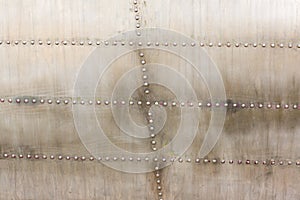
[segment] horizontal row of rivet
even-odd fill
[[[91,105],[95,104],[100,105],[102,104],[107,105],[113,104],[114,105],[127,105],[125,104],[133,105],[137,104],[138,105],[145,105],[149,106],[153,105],[170,106],[175,107],[173,106],[178,106],[185,107],[183,106],[192,107],[217,107],[240,108],[269,108],[269,109],[273,108],[278,109],[282,108],[287,109],[291,108],[296,109],[300,109],[300,104],[298,103],[289,104],[289,103],[284,104],[278,103],[253,103],[255,102],[247,103],[220,103],[218,102],[214,103],[208,102],[204,103],[200,102],[195,103],[191,102],[179,102],[171,101],[173,102],[163,101],[134,101],[132,100],[128,102],[122,100],[120,101],[115,100],[111,101],[107,100],[103,101],[97,100],[95,102],[91,100],[83,100],[57,99],[49,99],[51,98],[46,99],[42,98],[38,99],[34,98],[31,99],[27,98],[8,98],[6,99],[1,97],[0,102],[2,103],[6,102],[11,103],[24,103],[26,104],[31,103],[35,104],[36,103],[45,104],[43,103],[54,104],[66,104],[73,103],[71,104]]]
[[[152,161],[155,162],[171,162],[173,163],[177,161],[177,162],[181,163],[185,162],[190,163],[198,163],[198,164],[202,163],[206,164],[210,163],[215,164],[237,164],[256,165],[260,164],[265,165],[300,165],[300,160],[298,161],[294,161],[285,159],[277,160],[273,159],[259,160],[248,160],[250,159],[242,160],[235,160],[213,159],[207,159],[209,158],[202,159],[198,158],[194,159],[194,161],[193,162],[191,158],[182,159],[184,158],[153,158]],[[3,153],[1,159],[9,158],[13,159],[17,158],[22,159],[22,158],[33,159],[48,159],[55,160],[53,159],[61,160],[65,159],[66,160],[79,160],[83,161],[87,160],[94,161],[94,160],[103,161],[147,161],[147,162],[151,160],[151,159],[147,157],[143,158],[139,157],[135,158],[129,157],[130,158],[120,157],[108,157],[110,156],[96,158],[92,156],[68,156],[56,155],[34,154],[25,154],[27,155],[19,154],[13,154]]]
[[[94,45],[98,46],[102,45],[106,46],[110,45],[114,46],[123,45],[121,46],[127,45],[131,46],[135,45],[142,46],[146,45],[147,46],[171,46],[175,47],[180,46],[185,47],[189,46],[193,47],[197,46],[204,47],[245,47],[243,48],[252,47],[254,48],[259,47],[265,48],[267,47],[274,48],[278,47],[279,48],[300,48],[300,43],[286,43],[264,42],[257,43],[253,42],[219,42],[215,43],[211,42],[204,42],[194,43],[196,42],[188,43],[184,42],[180,43],[174,42],[156,42],[150,41],[145,43],[141,42],[127,41],[113,41],[91,40],[54,40],[56,41],[48,40],[6,40],[4,41],[0,40],[0,45],[44,45],[48,46],[57,45],[55,46],[61,45],[65,45],[63,46],[69,45],[90,46]],[[138,21],[135,28],[140,28],[140,24]],[[139,20],[140,16],[136,14],[136,19]],[[140,36],[141,32],[138,32],[138,36]]]

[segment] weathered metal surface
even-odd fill
[[[300,199],[300,185],[296,177],[300,175],[300,148],[299,105],[300,99],[299,40],[299,24],[298,1],[211,1],[207,2],[199,1],[108,1],[6,1],[0,2],[0,72],[1,76],[0,103],[0,142],[1,152],[0,169],[0,199],[188,199]],[[228,106],[221,102],[218,106],[210,101],[209,92],[203,80],[185,60],[169,52],[152,49],[144,49],[132,52],[115,60],[100,81],[96,93],[101,103],[89,98],[73,99],[74,85],[80,69],[92,52],[97,48],[132,46],[131,42],[136,42],[139,46],[141,28],[154,27],[174,30],[197,40],[195,44],[172,41],[150,41],[149,46],[168,46],[169,50],[202,47],[220,70],[224,83]],[[145,63],[156,63],[168,65],[182,74],[191,82],[199,100],[192,105],[175,98],[174,94],[161,85],[145,85],[132,94],[134,105],[130,105],[130,113],[135,121],[149,126],[153,123],[148,115],[147,100],[153,105],[159,99],[169,115],[165,125],[158,135],[138,142],[134,139],[125,140],[120,136],[125,133],[117,126],[111,110],[112,103],[111,94],[114,86],[125,72],[137,66],[141,68],[140,78],[161,73],[159,69],[151,71]],[[161,156],[156,160],[145,157],[124,157],[120,155],[102,155],[101,162],[116,162],[122,165],[132,162],[138,167],[151,166],[155,172],[143,174],[127,174],[107,167],[89,153],[80,139],[74,123],[72,106],[96,107],[96,112],[104,131],[114,144],[129,151],[152,151],[160,148],[172,141],[180,120],[180,108],[197,107],[200,111],[198,133],[192,145],[182,157],[176,157],[171,154]],[[223,131],[215,147],[205,158],[196,159],[214,107],[228,108]],[[129,30],[136,30],[136,41],[113,41],[105,42],[113,36]],[[170,167],[155,170],[162,163],[171,163]],[[115,106],[125,106],[119,99]],[[140,48],[148,46],[145,42]]]

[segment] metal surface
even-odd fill
[[[48,0],[38,1],[0,0],[0,7],[0,85],[0,131],[0,199],[299,199],[300,151],[300,74],[299,11],[300,2],[279,0],[267,1],[191,1],[130,0],[118,1]],[[110,142],[119,148],[135,153],[130,155],[120,152],[113,152],[108,143],[99,141],[93,145],[100,145],[105,151],[92,152],[86,147],[73,116],[77,108],[83,113],[94,109],[98,121]],[[100,58],[106,59],[110,56],[114,58],[98,83],[94,96],[77,96],[75,84],[80,76],[80,71],[97,49],[109,54]],[[192,144],[183,154],[175,154],[178,146],[173,143],[185,110],[199,112],[197,134]],[[201,146],[207,144],[204,139],[210,124],[212,113],[226,110],[225,124],[214,124],[223,128],[214,148],[203,156],[199,152]],[[203,78],[205,71],[211,77],[215,75],[208,66],[215,66],[221,73],[227,99],[213,99],[207,83],[216,83],[214,78]],[[125,77],[129,84],[141,83],[141,87],[129,94],[126,87],[121,87],[124,94],[131,95],[129,99],[118,99],[123,97],[120,92],[114,94],[114,88],[127,72],[137,68],[136,79]],[[149,127],[143,136],[140,131],[127,133],[121,128],[130,121],[114,115],[114,110],[122,117],[124,108],[128,108],[131,119],[139,126]],[[185,94],[182,98],[176,98],[176,94],[165,85],[152,83],[158,76],[177,85],[177,89]],[[90,142],[98,139],[89,135],[93,126],[93,117],[80,120]],[[143,28],[163,28],[171,33],[148,34]],[[189,60],[199,61],[206,70],[198,74]],[[181,74],[190,85],[198,99],[193,99],[187,89],[187,83],[180,81]],[[178,136],[191,134],[192,127],[185,126]],[[126,173],[128,167],[135,172],[145,168],[154,172],[142,173]],[[177,72],[180,76],[164,73],[163,65]],[[121,49],[134,50],[126,55],[117,56]],[[167,144],[171,144],[171,151],[160,153]],[[88,83],[95,70],[81,82]],[[212,61],[213,65],[204,62],[206,56]],[[133,37],[127,37],[128,31],[133,31]],[[173,37],[178,33],[187,38]],[[148,139],[138,139],[148,134]],[[188,60],[185,52],[193,58]],[[154,132],[162,125],[161,131]],[[210,143],[213,137],[207,137]],[[118,166],[113,169],[106,166]],[[200,49],[203,54],[196,53]]]

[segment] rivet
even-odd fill
[[[292,48],[293,46],[292,42],[291,44],[290,42],[288,45],[289,48]]]
[[[31,40],[30,43],[32,45],[34,45],[35,41],[33,40]]]
[[[46,101],[44,99],[40,99],[40,103],[42,104]]]
[[[290,161],[288,161],[288,165],[292,165],[292,162]]]
[[[151,105],[151,102],[147,101],[146,104],[146,105],[150,106],[148,105]]]
[[[221,104],[217,102],[215,105],[217,107],[221,106],[219,105]]]
[[[88,45],[92,45],[92,41],[88,41]]]
[[[268,163],[265,161],[263,161],[262,164],[265,165]]]
[[[96,45],[100,45],[100,41],[96,41]]]
[[[183,41],[182,46],[185,47],[186,45],[185,41],[184,43]]]
[[[27,41],[23,40],[25,41],[22,41],[22,44],[25,45],[27,44]],[[2,43],[1,41],[0,44]]]
[[[147,46],[151,46],[151,42],[147,42]]]
[[[21,154],[20,153],[19,158],[23,158],[23,155]]]
[[[246,164],[250,164],[250,160],[246,160]]]
[[[12,158],[16,158],[16,155],[14,154],[11,155]]]
[[[279,164],[282,165],[284,164],[283,161],[280,161]]]
[[[147,69],[143,67],[142,70],[142,72],[146,72],[147,70]]]
[[[63,44],[66,45],[67,45],[67,41],[63,41]]]
[[[267,108],[272,108],[272,105],[271,104],[267,104]]]
[[[206,45],[202,42],[200,42],[200,46],[203,47]]]
[[[81,46],[85,44],[83,43],[85,42],[81,41],[79,43]]]
[[[208,163],[211,162],[207,159],[204,159],[203,161],[204,163]]]
[[[159,192],[158,195],[161,196],[162,196],[162,192]]]
[[[218,160],[214,159],[213,158],[212,163],[216,164],[214,163],[217,163],[217,161]]]
[[[74,156],[74,160],[78,160],[80,158],[78,156]]]
[[[43,41],[39,40],[38,43],[40,45],[44,44],[43,43]]]
[[[161,190],[162,188],[159,184],[157,187],[158,190]]]
[[[182,107],[186,105],[184,104],[186,103],[182,102],[180,104]]]
[[[131,42],[130,40],[129,45],[132,46],[133,44],[132,40]]]
[[[72,41],[71,44],[74,45],[77,43],[74,41]]]
[[[237,107],[237,103],[233,103],[233,107]]]
[[[157,166],[154,168],[157,172],[159,169],[159,167]]]
[[[242,164],[242,160],[238,160],[238,164]]]
[[[261,45],[263,48],[267,46],[265,45],[267,44],[263,43]]]
[[[154,158],[153,160],[154,162],[158,162],[158,158]]]
[[[92,161],[94,160],[94,157],[92,156],[90,156],[89,160]]]
[[[138,156],[137,161],[141,161],[141,158],[139,157]]]
[[[59,155],[58,158],[58,160],[62,160],[63,158],[63,156]]]
[[[233,164],[233,160],[229,160],[229,164]]]
[[[32,157],[29,153],[27,156],[27,159],[30,159]]]
[[[244,43],[244,47],[248,47],[249,44],[248,43]]]
[[[145,161],[149,161],[149,158],[147,157],[145,157]]]
[[[221,161],[221,164],[225,164],[225,160],[223,158]]]
[[[138,101],[137,103],[138,105],[142,105],[142,101]]]
[[[129,105],[133,105],[134,103],[131,99],[129,102]]]
[[[129,157],[129,161],[133,161],[133,158],[131,157]]]
[[[24,103],[28,103],[29,101],[26,97],[24,100]]]
[[[297,48],[300,48],[300,44],[297,44]]]
[[[239,47],[239,43],[235,43],[235,47]]]
[[[208,102],[206,106],[209,107],[211,107],[211,103]]]
[[[176,102],[172,102],[171,104],[172,106],[176,106]]]
[[[66,156],[66,160],[70,160],[71,159],[70,156]]]
[[[276,109],[278,109],[282,106],[279,104],[278,104],[276,105]]]
[[[175,42],[174,41],[173,46],[177,46],[177,43]]]
[[[297,160],[296,165],[300,165],[300,161],[298,161]]]
[[[228,103],[224,103],[224,107],[228,107]]]
[[[134,9],[134,12],[138,12],[138,8],[136,6]]]
[[[5,152],[3,155],[4,158],[7,158],[8,156],[7,152],[6,154]]]
[[[272,43],[269,45],[273,48],[276,46],[274,45],[276,44]]]
[[[52,104],[52,100],[50,99],[48,99],[48,104]]]
[[[218,45],[218,47],[221,47],[222,45],[223,44],[219,42]]]
[[[245,108],[246,106],[243,102],[241,105],[242,108]]]
[[[50,155],[50,159],[54,159],[56,157],[54,155]]]
[[[193,47],[196,45],[193,41],[191,44],[192,48]]]
[[[100,161],[102,160],[102,157],[98,157],[97,160]]]
[[[153,131],[154,129],[153,125],[152,127],[151,125],[149,128],[150,131]]]
[[[9,103],[12,103],[12,99],[10,97],[8,100]]]
[[[56,101],[56,104],[60,104],[60,100],[58,98]]]
[[[282,44],[281,42],[279,45],[280,48],[283,48],[284,46],[283,42]]]
[[[257,160],[255,160],[254,163],[256,165],[260,162]]]
[[[109,105],[109,101],[107,99],[104,103],[105,105]]]
[[[185,161],[187,162],[191,162],[191,159],[189,158]]]
[[[155,46],[159,46],[159,43],[157,42],[156,41]]]
[[[16,40],[14,43],[16,44],[14,45],[18,45],[19,43],[20,42]]]
[[[298,105],[296,104],[294,104],[293,107],[293,109],[297,109]]]
[[[194,161],[197,163],[201,162],[200,161],[200,159],[198,158]]]
[[[275,165],[275,161],[271,161],[271,165]]]
[[[67,104],[70,102],[68,100],[64,100],[64,103]]]
[[[126,160],[125,157],[121,157],[121,161],[125,161]]]
[[[286,103],[284,106],[285,109],[288,109],[289,107],[288,103],[287,105]]]
[[[254,108],[255,106],[255,104],[254,103],[250,103],[250,108]]]
[[[198,104],[199,107],[202,107],[202,103],[200,101]]]
[[[83,155],[81,158],[82,161],[85,161],[86,159],[85,155],[84,157]]]
[[[152,150],[155,151],[158,149],[156,147],[152,147]]]
[[[47,159],[47,155],[42,155],[43,160],[44,159]]]
[[[35,154],[37,155],[34,155],[35,160],[36,159],[39,159],[39,155]]]
[[[210,42],[208,45],[210,47],[214,46],[212,45],[214,44]]]
[[[34,97],[32,100],[32,103],[36,103],[37,101]]]
[[[9,39],[8,41],[7,39],[6,44],[8,44],[9,46],[10,42]]]
[[[138,46],[142,46],[144,44],[142,42],[138,42]]]
[[[162,162],[166,162],[166,158],[162,158]]]
[[[253,47],[257,47],[257,43],[253,43],[252,45]]]
[[[59,41],[55,41],[55,45],[59,45]]]
[[[262,108],[263,106],[262,102],[261,104],[260,102],[258,105],[259,108]]]
[[[154,138],[155,136],[154,132],[153,134],[152,132],[150,135],[151,138]]]
[[[231,43],[229,42],[227,42],[226,46],[229,47],[231,46]]]
[[[73,99],[72,104],[76,104],[77,102],[78,101],[74,100]]]

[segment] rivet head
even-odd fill
[[[211,162],[207,159],[204,159],[203,161],[204,163],[208,163]]]

